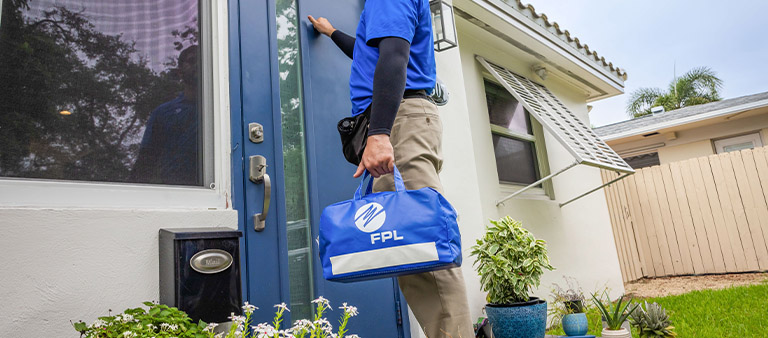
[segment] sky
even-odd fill
[[[629,119],[626,110],[626,104],[630,93],[641,87],[656,87],[666,90],[675,73],[680,75],[695,67],[706,66],[711,67],[724,82],[721,96],[726,99],[768,91],[768,21],[765,16],[768,11],[768,1],[758,0],[730,0],[726,1],[704,0],[665,0],[523,0],[534,6],[537,12],[546,14],[550,21],[554,21],[607,60],[627,71],[629,77],[625,83],[625,94],[591,103],[594,107],[590,114],[591,124],[597,127]]]

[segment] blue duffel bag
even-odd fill
[[[373,177],[367,184],[366,195],[361,193],[370,174],[366,171],[353,199],[333,204],[324,209],[320,221],[319,252],[323,267],[324,278],[331,281],[352,282],[411,274],[460,266],[462,261],[460,232],[458,228],[456,211],[440,193],[429,187],[416,190],[406,190],[400,173],[395,166],[393,173],[396,191],[372,192]]]

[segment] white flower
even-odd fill
[[[358,311],[356,307],[352,306],[348,306],[346,302],[339,308],[342,309],[352,317],[358,315]]]
[[[345,338],[361,338],[358,335],[354,334],[352,335],[346,335]]]
[[[332,333],[333,329],[332,325],[327,319],[323,318],[320,319],[314,322],[315,328],[319,328],[323,331],[329,334]]]
[[[91,323],[91,328],[100,328],[106,326],[107,324],[106,322],[100,319],[97,319],[92,325]]]
[[[317,304],[321,304],[326,308],[330,308],[330,304],[329,300],[325,299],[324,297],[320,296],[320,297],[312,301],[312,303]]]
[[[132,338],[137,336],[137,334],[133,332],[129,331],[125,331],[123,334],[124,337],[128,338]]]
[[[160,326],[162,330],[167,331],[174,331],[178,329],[178,325],[175,324],[161,323]]]
[[[315,326],[313,322],[306,319],[303,319],[295,321],[293,328],[294,331],[299,331],[302,329],[312,330]]]
[[[253,305],[252,305],[247,302],[245,302],[243,307],[242,308],[245,314],[249,314],[253,313],[255,309],[259,309]]]
[[[236,324],[240,325],[245,322],[246,318],[247,317],[235,315],[234,313],[231,313],[231,316],[229,317],[228,318],[234,321]]]
[[[278,332],[274,327],[270,325],[265,323],[262,323],[252,327],[253,328],[257,338],[270,338],[276,335]]]
[[[203,331],[203,332],[207,332],[212,333],[213,331],[219,324],[215,323],[209,323]]]
[[[282,310],[290,312],[290,311],[287,306],[286,303],[282,302],[284,303],[274,305],[274,307],[282,309]]]

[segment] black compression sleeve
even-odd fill
[[[379,58],[374,72],[372,105],[368,135],[385,134],[389,135],[402,99],[406,84],[407,67],[410,53],[410,43],[402,38],[392,37],[385,37],[378,43],[379,53]]]
[[[339,30],[335,30],[331,35],[331,39],[337,46],[339,48],[351,59],[353,58],[354,47],[356,39]]]

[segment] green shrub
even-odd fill
[[[203,331],[206,324],[202,322],[194,324],[186,313],[176,308],[150,302],[143,303],[149,309],[139,308],[126,309],[123,313],[112,316],[99,317],[95,322],[89,325],[83,322],[73,323],[74,329],[81,333],[81,337],[90,338],[132,338],[145,337],[168,338],[172,337],[183,338],[207,338]]]
[[[491,221],[492,226],[486,228],[486,232],[483,237],[477,240],[476,245],[472,247],[472,256],[476,257],[475,266],[481,278],[482,289],[488,293],[487,302],[494,304],[508,304],[528,301],[530,293],[533,287],[538,287],[544,269],[553,270],[547,255],[546,242],[536,238],[518,222],[507,216],[497,221]]]

